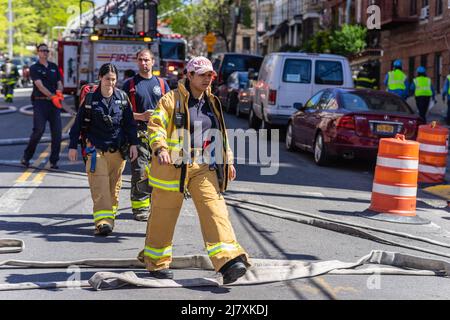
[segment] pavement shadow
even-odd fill
[[[107,243],[119,243],[132,237],[139,238],[144,238],[146,233],[127,233],[114,231],[110,236],[104,237],[94,236],[94,226],[92,222],[66,224],[80,219],[81,215],[69,215],[66,219],[62,219],[57,223],[50,225],[45,225],[35,222],[15,222],[0,220],[0,230],[9,235],[35,235],[37,238],[44,239],[49,242],[57,242],[82,243],[86,242]],[[8,216],[21,219],[21,216],[13,215]],[[37,217],[42,218],[42,215],[37,215]],[[8,215],[2,215],[2,217],[7,217]],[[27,215],[29,218],[31,215]]]

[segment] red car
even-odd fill
[[[352,89],[334,88],[320,91],[309,100],[305,106],[299,103],[294,105],[298,111],[293,114],[288,123],[285,142],[287,149],[291,151],[299,148],[313,152],[316,165],[326,165],[332,158],[341,157],[349,159],[356,158],[375,158],[377,154],[379,139],[385,137],[392,137],[399,133],[404,134],[409,141],[416,139],[418,126],[425,122],[413,111],[409,105],[396,95],[387,92],[364,89]]]

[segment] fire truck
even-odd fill
[[[64,93],[75,95],[77,105],[81,87],[85,84],[95,82],[101,65],[109,62],[114,64],[117,68],[119,73],[117,86],[120,87],[124,81],[124,71],[129,70],[138,71],[136,57],[136,53],[143,48],[149,48],[155,56],[155,63],[153,69],[153,75],[161,76],[160,59],[160,46],[161,42],[157,30],[157,10],[158,0],[138,0],[134,1],[122,0],[107,0],[105,4],[88,11],[69,23],[62,37],[58,42],[57,48],[58,64],[60,71],[63,76]]]
[[[166,35],[162,34],[159,38],[160,66],[161,76],[165,78],[171,88],[176,88],[178,80],[182,78],[186,63],[186,53],[187,43],[185,39],[183,39],[181,35],[177,34],[168,34]]]

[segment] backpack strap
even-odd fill
[[[85,110],[81,129],[83,134],[86,135],[89,131],[92,119],[92,103],[93,95],[98,86],[94,85],[91,85],[84,99],[85,105]]]
[[[133,113],[137,113],[136,98],[136,94],[135,81],[133,76],[129,81],[129,88],[130,100],[132,107],[132,109]]]
[[[162,78],[158,77],[157,78],[158,80],[160,85],[161,91],[161,96],[165,95],[166,91],[165,92],[165,87],[164,80]]]

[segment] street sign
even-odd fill
[[[215,43],[216,45],[217,40],[216,36],[212,33],[210,32],[204,37],[204,41],[207,46],[207,51],[209,52],[213,52],[214,48]]]

